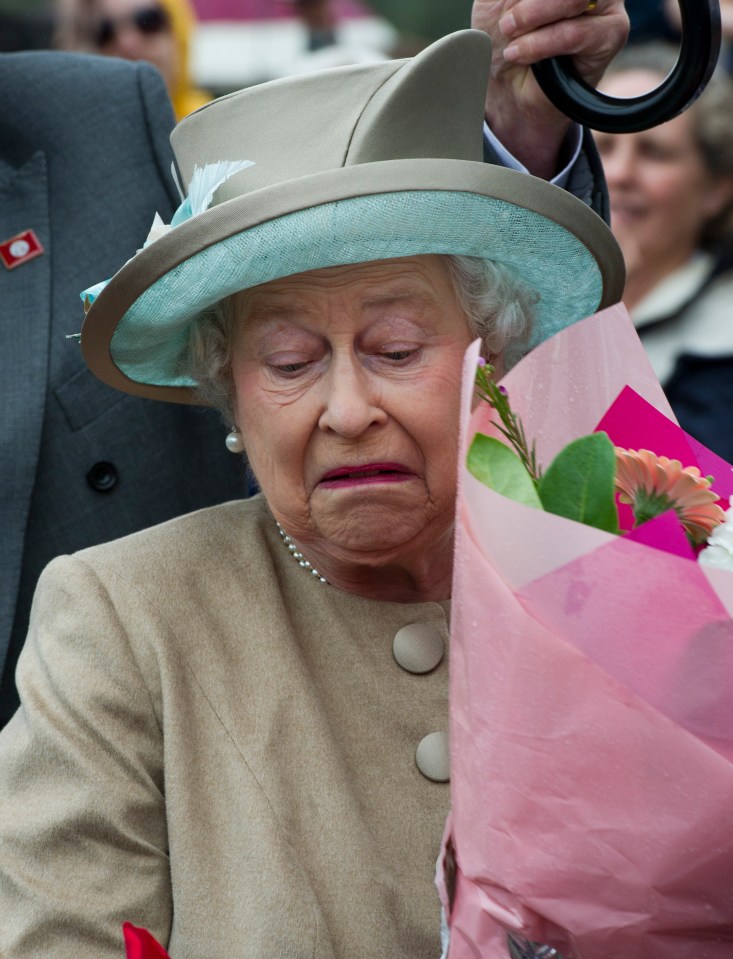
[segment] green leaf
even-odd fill
[[[618,534],[618,517],[615,502],[615,479],[616,463],[613,445],[605,433],[599,432],[582,437],[570,443],[555,458],[545,473],[538,487],[539,496],[545,510],[581,523]]]
[[[485,485],[504,496],[534,508],[542,509],[542,505],[533,481],[528,471],[516,453],[496,439],[477,432],[468,451],[467,466],[472,475]]]

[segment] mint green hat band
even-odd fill
[[[507,266],[540,293],[531,347],[598,308],[604,284],[595,258],[574,235],[543,216],[504,201],[474,194],[443,191],[414,191],[355,197],[298,211],[247,229],[203,250],[177,266],[146,290],[123,316],[112,338],[110,352],[115,365],[133,381],[160,386],[191,387],[196,385],[185,373],[189,332],[192,318],[223,298],[248,287],[292,274],[331,266],[440,252],[488,258]]]

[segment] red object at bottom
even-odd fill
[[[123,931],[127,959],[170,959],[168,953],[146,929],[124,922]]]

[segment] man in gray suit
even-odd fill
[[[241,460],[225,450],[226,427],[213,412],[137,399],[103,385],[85,367],[76,338],[84,316],[78,292],[115,272],[145,240],[156,209],[167,223],[179,202],[170,172],[172,158],[168,138],[174,120],[163,81],[150,65],[78,55],[46,52],[0,55],[0,88],[4,93],[0,124],[0,385],[3,413],[0,422],[0,541],[2,548],[0,587],[0,725],[6,723],[18,705],[13,673],[26,632],[32,595],[41,570],[52,557],[120,536],[192,510],[248,494],[248,482]]]

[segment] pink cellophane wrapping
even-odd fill
[[[460,467],[451,644],[450,717],[452,811],[448,831],[458,867],[450,916],[450,959],[507,959],[506,930],[559,948],[564,959],[731,959],[733,944],[733,573],[701,566],[682,549],[676,553],[599,531],[509,500],[482,485]],[[595,429],[627,386],[666,417],[656,431],[676,449],[655,448],[655,435],[642,445],[671,457],[690,448],[705,472],[713,462],[725,496],[733,494],[733,471],[680,431],[623,306],[614,307],[569,328],[534,350],[502,380],[544,465],[568,442]],[[462,464],[471,438],[479,431],[497,436],[487,404],[471,409],[478,345],[467,354],[463,389]],[[675,536],[668,516],[655,521],[661,539]],[[633,438],[645,418],[628,425]],[[608,428],[613,442],[627,443]]]

